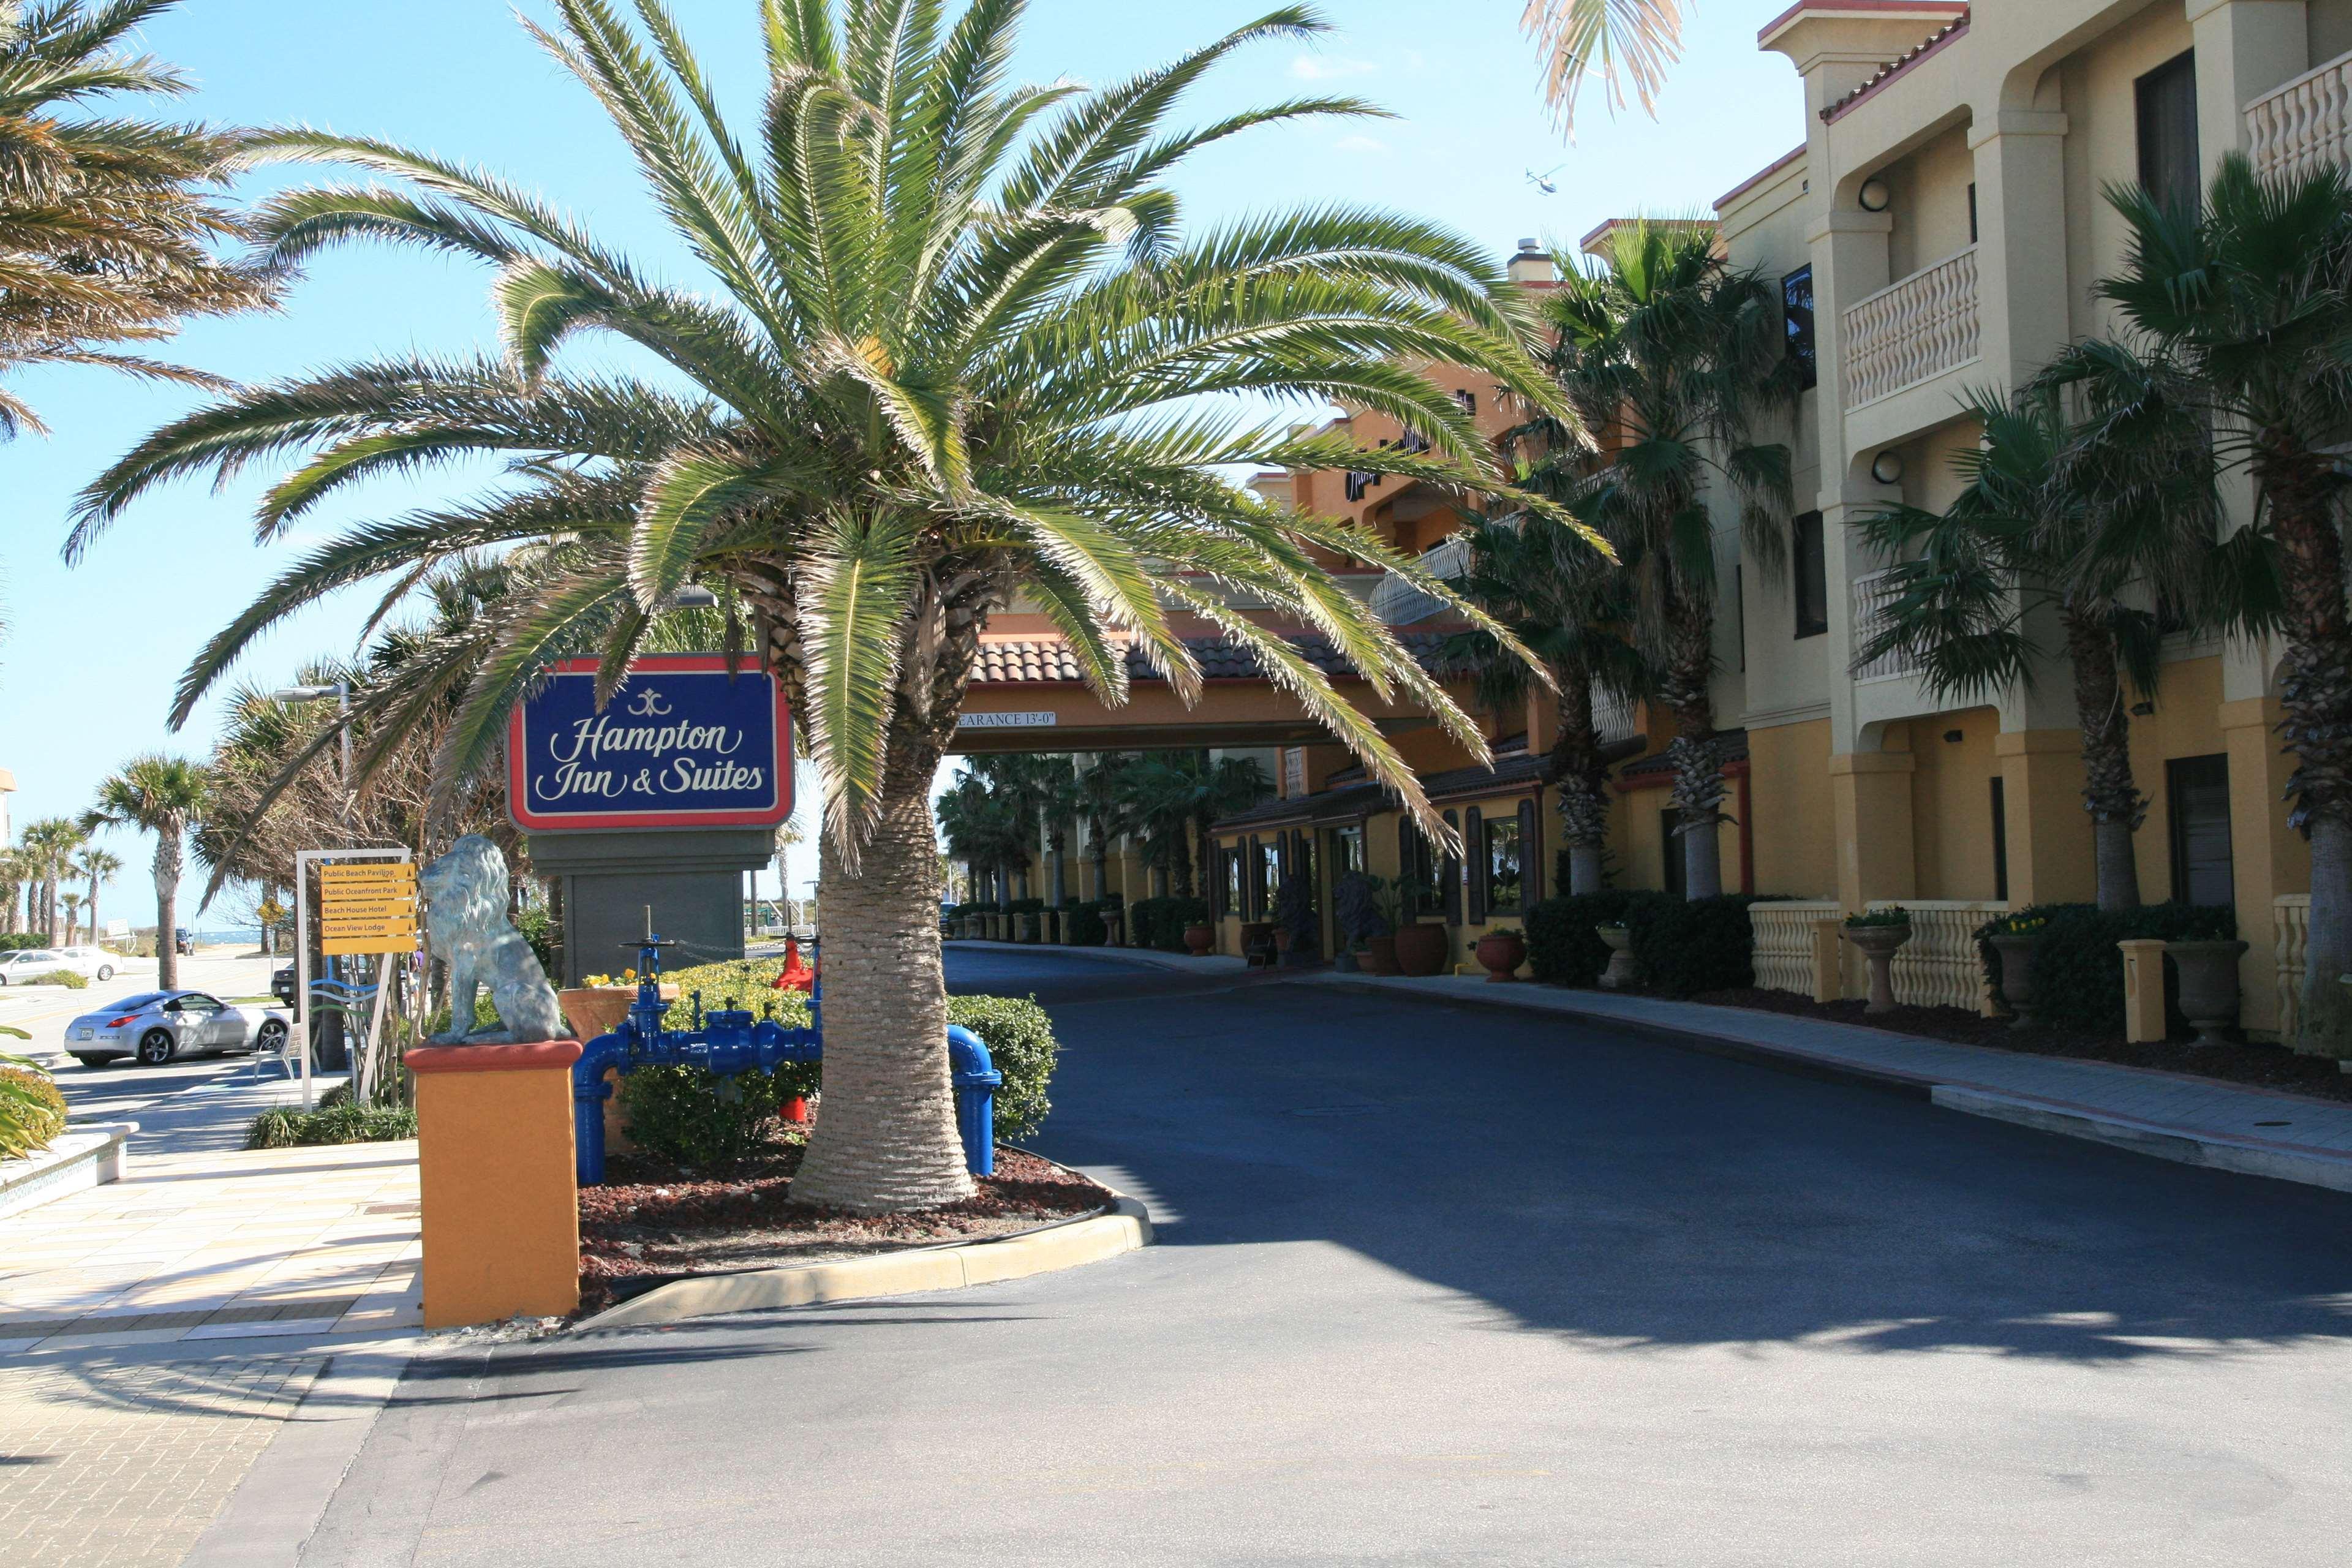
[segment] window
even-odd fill
[[[2233,905],[2234,894],[2227,758],[2222,754],[2168,761],[2166,765],[2171,864],[2171,897],[2176,901],[2203,905]]]
[[[1406,455],[1415,455],[1430,451],[1432,444],[1427,437],[1415,429],[1407,429],[1397,445],[1398,450]]]
[[[1801,639],[1827,633],[1828,605],[1823,521],[1820,512],[1806,512],[1793,520],[1795,638]]]
[[[1444,924],[1452,926],[1462,924],[1462,862],[1456,856],[1449,853],[1443,859],[1438,889]],[[1444,819],[1448,827],[1458,831],[1460,825],[1457,813],[1450,809],[1444,813]]]
[[[1687,897],[1683,840],[1678,834],[1680,814],[1676,808],[1666,808],[1660,813],[1663,852],[1663,883],[1666,892],[1677,899]]]
[[[1353,872],[1360,873],[1365,871],[1364,832],[1360,825],[1333,830],[1335,876]]]
[[[1258,912],[1260,920],[1272,918],[1278,896],[1282,869],[1281,858],[1276,854],[1262,847],[1259,856],[1259,895]]]
[[[1224,913],[1240,914],[1245,910],[1245,894],[1244,854],[1239,848],[1223,851]]]
[[[1486,905],[1491,914],[1497,915],[1520,909],[1524,901],[1521,826],[1517,816],[1496,816],[1485,822],[1486,893]]]
[[[2201,178],[2198,133],[2194,51],[2180,56],[2138,79],[2135,87],[2137,114],[2138,177],[2140,185],[2163,206],[2190,217],[2199,213]]]
[[[2009,900],[2009,870],[2007,859],[2005,797],[2005,784],[2002,777],[1995,776],[1990,782],[1991,817],[1991,852],[1995,884],[1994,900],[2004,902]]]
[[[1349,470],[1345,476],[1344,491],[1346,500],[1350,502],[1362,500],[1373,480],[1373,475],[1360,470]]]
[[[1737,640],[1739,650],[1738,669],[1744,673],[1748,667],[1745,637],[1744,565],[1735,563],[1735,586],[1734,602],[1737,625]]]
[[[1785,275],[1781,281],[1784,310],[1784,327],[1789,355],[1800,365],[1801,388],[1811,388],[1817,384],[1817,363],[1814,321],[1814,294],[1811,270],[1809,265]]]
[[[1452,395],[1454,399],[1465,415],[1474,416],[1477,413],[1477,399],[1475,394],[1466,389],[1455,389]]]
[[[1969,244],[1973,245],[1979,242],[1979,229],[1977,184],[1971,181],[1967,187],[1967,195]]]

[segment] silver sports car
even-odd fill
[[[72,1020],[66,1027],[66,1050],[87,1067],[130,1055],[144,1065],[161,1065],[182,1054],[281,1048],[290,1025],[290,1013],[284,1008],[227,1004],[195,990],[135,994]]]

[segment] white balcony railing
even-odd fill
[[[1851,409],[1889,395],[1979,357],[1980,334],[1976,251],[1973,246],[1868,296],[1846,310],[1842,317],[1845,406]]]
[[[2352,167],[2352,53],[2319,67],[2255,100],[2245,110],[2249,157],[2257,175],[2293,178],[2326,167]]]
[[[2277,994],[2280,1041],[2294,1047],[2299,1029],[2300,996],[2305,973],[2311,898],[2309,894],[2277,895],[2273,901],[2274,973]]]
[[[1404,626],[1433,616],[1447,607],[1443,601],[1392,575],[1386,575],[1373,587],[1368,603],[1374,615],[1390,626]],[[1422,554],[1418,563],[1423,570],[1442,579],[1456,579],[1468,566],[1468,545],[1460,538],[1449,538]]]
[[[1853,647],[1858,651],[1867,645],[1883,626],[1886,609],[1899,595],[1886,570],[1856,578],[1853,584]],[[1916,667],[1916,661],[1899,650],[1854,668],[1853,679],[1863,680],[1910,674]]]
[[[1593,719],[1597,740],[1604,746],[1633,738],[1635,734],[1633,704],[1625,698],[1606,693],[1596,683],[1592,692]]]

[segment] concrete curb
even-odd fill
[[[1660,1040],[1667,1045],[1804,1076],[1892,1092],[1959,1112],[2005,1121],[2042,1132],[2084,1139],[2147,1156],[2352,1193],[2352,1158],[2210,1132],[2163,1126],[2086,1106],[1947,1081],[1934,1075],[1866,1066],[1795,1049],[1574,1008],[1529,1006],[1505,995],[1429,994],[1328,977],[1319,983],[1366,994],[1405,996],[1432,1003],[1558,1018],[1586,1026],[1603,1026]]]
[[[121,1180],[128,1167],[127,1140],[141,1129],[136,1121],[69,1123],[47,1150],[0,1164],[0,1216],[10,1215],[63,1197]]]
[[[656,1289],[574,1326],[573,1332],[635,1327],[729,1313],[853,1300],[1002,1282],[1094,1263],[1151,1244],[1152,1226],[1143,1204],[1118,1194],[1110,1212],[996,1240],[684,1280]]]

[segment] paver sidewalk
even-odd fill
[[[1748,1057],[1912,1089],[1948,1108],[2106,1142],[2169,1159],[2352,1191],[2352,1102],[2335,1102],[2168,1072],[1958,1044],[1872,1028],[1748,1009],[1460,976],[1404,979],[1321,972],[1297,976],[1301,983],[1556,1015],[1577,1021],[1668,1033]]]
[[[258,1152],[211,1151],[134,1158],[126,1179],[0,1219],[0,1355],[36,1349],[308,1334],[384,1334],[421,1324],[416,1146],[411,1142]]]

